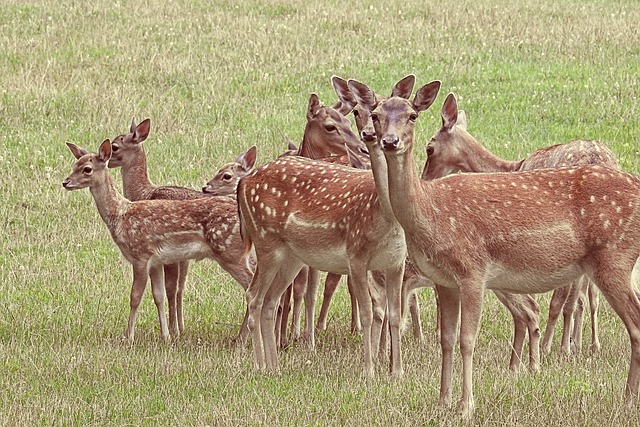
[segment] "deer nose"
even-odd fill
[[[382,141],[381,141],[383,149],[391,151],[397,149],[399,141],[399,137],[396,135],[385,135],[382,139]]]
[[[70,180],[69,179],[65,179],[62,183],[62,186],[65,188],[67,188],[70,183]]]
[[[371,142],[375,141],[376,137],[376,135],[375,130],[362,129],[361,134],[361,139],[366,142]]]

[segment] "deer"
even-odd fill
[[[239,255],[233,248],[242,247],[238,228],[237,205],[233,199],[226,197],[212,197],[187,200],[152,200],[130,201],[117,192],[107,166],[112,154],[111,140],[105,139],[99,146],[97,153],[92,153],[72,143],[66,143],[77,160],[70,175],[61,183],[66,190],[89,188],[101,217],[107,226],[113,241],[133,268],[133,279],[130,298],[130,312],[124,339],[129,343],[134,343],[136,320],[140,303],[149,277],[154,301],[157,309],[161,336],[166,342],[171,338],[164,311],[164,298],[165,290],[163,266],[187,260],[210,258],[218,261],[220,265],[237,265],[230,261]],[[245,266],[229,272],[243,281],[249,280],[252,272],[246,254],[241,254]]]
[[[443,125],[426,146],[427,158],[422,174],[423,179],[435,179],[454,172],[498,172],[525,171],[539,168],[577,166],[592,164],[598,164],[616,169],[620,169],[616,156],[606,145],[598,141],[578,140],[539,149],[524,159],[513,161],[502,159],[494,155],[467,131],[467,118],[465,113],[458,109],[456,97],[451,93],[444,102],[441,112]],[[600,347],[597,324],[597,319],[599,301],[597,288],[583,277],[569,285],[555,290],[550,303],[549,316],[542,343],[542,348],[545,353],[549,353],[552,345],[553,332],[562,309],[564,321],[561,350],[566,354],[571,353],[571,342],[574,346],[574,351],[581,351],[582,307],[587,292],[589,296],[591,315],[591,351],[596,352]]]
[[[529,331],[529,369],[534,372],[540,370],[540,351],[539,306],[533,297],[526,295],[511,294],[498,291],[494,291],[497,298],[510,312],[514,321],[514,335],[509,364],[509,368],[514,371],[519,369],[526,335]],[[363,139],[372,142],[376,141],[376,134],[369,110],[371,108],[385,98],[373,92],[365,85],[354,80],[346,82],[341,82],[336,89],[339,98],[344,103],[355,102],[354,111],[357,126]],[[402,306],[403,310],[408,305],[410,309],[417,309],[417,300],[412,302],[409,298],[415,299],[415,290],[420,287],[434,287],[433,282],[421,275],[409,258],[405,266],[405,277],[403,281]],[[409,75],[400,81],[411,81],[411,88],[415,82],[415,76]],[[421,333],[414,322],[414,336],[418,337]],[[440,318],[438,312],[436,330],[439,335],[439,323]],[[404,92],[404,97],[409,98],[411,90]],[[436,293],[436,305],[438,306],[437,295]]]
[[[415,124],[419,114],[432,104],[433,87],[427,83],[418,90],[412,100],[399,97],[391,97],[370,108],[378,142],[386,159],[391,209],[404,230],[408,253],[420,272],[434,281],[441,306],[441,361],[440,404],[449,408],[452,398],[453,348],[456,342],[456,328],[460,325],[459,341],[463,367],[460,409],[466,418],[474,414],[473,373],[473,356],[480,324],[484,293],[490,289],[526,294],[547,292],[563,286],[585,274],[593,281],[621,319],[630,337],[631,360],[624,392],[625,405],[636,406],[640,381],[640,302],[635,292],[640,266],[640,179],[630,174],[600,165],[539,169],[514,173],[457,174],[430,181],[420,180],[413,153]]]
[[[232,162],[224,164],[202,188],[203,193],[211,195],[222,195],[235,197],[238,181],[243,177],[247,175],[253,170],[257,157],[257,148],[254,144],[250,148],[243,152]]]
[[[248,326],[251,331],[255,367],[260,370],[277,371],[278,363],[273,323],[274,312],[277,300],[302,266],[349,276],[355,293],[362,327],[363,371],[366,378],[374,377],[374,349],[378,348],[383,313],[379,304],[374,314],[375,290],[369,286],[368,271],[382,271],[384,275],[390,334],[390,373],[395,376],[403,375],[400,344],[401,301],[402,281],[406,256],[405,236],[389,205],[383,176],[385,168],[384,158],[378,144],[365,142],[370,155],[372,170],[359,170],[298,157],[284,157],[258,168],[254,173],[240,180],[237,193],[242,236],[246,252],[255,249],[257,263],[256,272],[247,292],[247,300],[250,312]],[[402,84],[394,87],[393,94],[411,90],[413,85]],[[375,317],[377,326],[372,329]]]
[[[137,124],[132,120],[129,133],[119,135],[112,140],[112,154],[108,163],[109,168],[121,168],[124,196],[131,201],[163,199],[168,200],[179,200],[196,199],[212,196],[189,188],[174,186],[157,186],[150,181],[147,169],[147,159],[143,143],[149,135],[151,123],[148,118]],[[189,258],[177,263],[164,265],[165,284],[169,308],[169,328],[172,335],[176,337],[184,332],[183,295],[189,264]],[[228,250],[237,252],[235,257],[229,256],[218,258],[219,265],[226,271],[246,290],[253,274],[253,267],[247,264],[246,260],[239,255],[240,246],[230,246]],[[246,341],[248,334],[246,323],[248,314],[245,309],[245,315],[236,340],[240,344]],[[236,223],[234,218],[229,227]]]

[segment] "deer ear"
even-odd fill
[[[407,99],[411,96],[415,82],[415,75],[408,75],[396,83],[393,88],[391,96],[395,96]]]
[[[136,126],[132,133],[133,133],[133,141],[136,143],[140,143],[144,141],[148,137],[150,130],[150,119],[148,118],[143,120],[140,124]]]
[[[309,120],[313,119],[318,112],[318,111],[321,106],[318,96],[314,93],[313,92],[310,96],[308,105],[307,114],[307,119]]]
[[[456,126],[466,131],[467,129],[468,123],[466,114],[464,110],[458,110],[458,115],[456,123]]]
[[[332,84],[339,100],[340,108],[333,107],[345,115],[346,115],[353,110],[357,104],[357,100],[351,92],[348,86],[348,82],[344,79],[337,76],[332,76]]]
[[[444,102],[443,106],[441,110],[442,121],[442,125],[445,131],[450,131],[456,124],[458,120],[458,115],[457,102],[454,93],[449,93],[446,98]]]
[[[359,104],[368,110],[373,111],[377,106],[376,98],[375,94],[368,86],[363,83],[359,82],[355,80],[348,80],[348,86],[351,92]]]
[[[441,82],[436,80],[426,84],[417,91],[413,101],[413,107],[417,112],[421,112],[427,110],[435,101],[441,85]]]
[[[247,151],[241,154],[235,161],[240,164],[245,171],[249,171],[254,165],[256,160],[257,154],[257,148],[254,144],[254,146],[250,147]]]
[[[101,162],[107,163],[111,156],[111,142],[109,139],[105,139],[101,144],[98,150],[98,160],[103,161]]]
[[[287,140],[287,149],[292,150],[297,150],[298,148],[294,142],[287,136],[286,138]]]
[[[135,121],[135,117],[132,117],[132,120],[130,128],[130,133],[134,134],[137,125],[136,125]]]
[[[88,154],[88,151],[72,143],[66,143],[72,153],[75,157],[76,159],[80,159],[83,155]]]
[[[356,169],[363,169],[361,170],[367,169],[363,162],[362,161],[354,151],[350,149],[348,145],[345,144],[345,147],[347,154],[348,159],[351,166]]]

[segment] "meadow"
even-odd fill
[[[345,285],[340,287],[331,309],[328,331],[319,335],[315,352],[298,343],[282,354],[280,374],[262,374],[253,368],[251,345],[237,347],[231,343],[243,317],[243,291],[224,271],[208,260],[192,264],[185,295],[185,334],[170,345],[160,341],[156,311],[149,291],[143,300],[134,345],[123,344],[132,274],[100,219],[89,191],[66,192],[61,185],[75,161],[64,142],[71,142],[95,152],[101,141],[127,131],[132,118],[152,120],[151,134],[146,143],[151,181],[200,188],[220,166],[255,143],[261,165],[286,149],[285,137],[301,141],[309,95],[314,91],[328,106],[337,101],[329,80],[332,75],[357,79],[385,94],[403,75],[416,74],[418,86],[435,79],[442,80],[442,90],[434,106],[418,118],[416,155],[420,168],[425,160],[424,146],[440,125],[440,108],[447,92],[454,92],[469,119],[469,131],[496,154],[509,159],[520,159],[537,148],[581,138],[603,140],[617,153],[623,170],[640,175],[640,28],[640,7],[636,0],[513,0],[364,2],[281,0],[175,0],[155,1],[1,0],[0,5],[0,295],[0,426],[57,425],[460,425],[457,410],[437,407],[441,353],[435,339],[435,306],[431,289],[420,293],[426,341],[418,345],[408,333],[403,340],[405,377],[392,379],[383,360],[375,380],[362,379],[361,337],[349,334],[350,305]],[[556,332],[553,354],[544,359],[541,373],[508,371],[512,320],[493,295],[488,294],[475,359],[476,416],[468,424],[534,426],[639,425],[638,411],[625,411],[621,404],[629,363],[629,341],[625,328],[603,298],[600,313],[602,351],[590,355],[587,314],[583,353],[567,359],[559,355],[560,328]],[[456,357],[454,399],[459,399],[461,363]],[[539,296],[544,328],[550,295]]]

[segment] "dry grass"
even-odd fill
[[[199,188],[216,168],[252,144],[258,144],[260,164],[284,149],[284,135],[300,140],[309,93],[316,91],[327,105],[335,100],[328,78],[333,74],[359,79],[382,91],[407,73],[416,73],[419,85],[436,78],[443,80],[443,92],[454,91],[470,119],[470,131],[503,157],[518,158],[536,148],[576,138],[600,139],[610,144],[627,172],[640,173],[638,109],[640,62],[640,10],[634,0],[487,1],[413,1],[398,3],[303,2],[299,0],[234,2],[193,0],[145,1],[5,0],[0,6],[0,178],[0,224],[0,425],[459,425],[457,412],[437,408],[440,354],[433,341],[433,304],[430,290],[423,293],[423,320],[430,333],[424,347],[405,338],[405,379],[390,379],[382,362],[378,379],[366,382],[360,376],[360,339],[348,334],[348,298],[343,288],[332,307],[329,332],[319,337],[317,350],[311,354],[302,344],[282,354],[282,374],[264,376],[253,371],[250,348],[235,349],[229,342],[241,321],[243,297],[239,287],[215,265],[206,261],[193,266],[185,301],[187,334],[171,346],[161,345],[152,298],[144,298],[135,346],[121,344],[128,308],[130,272],[101,223],[88,191],[65,193],[60,185],[74,161],[63,142],[71,141],[94,151],[101,140],[126,131],[131,118],[152,117],[152,135],[146,143],[152,179],[157,183],[174,183]],[[619,320],[604,301],[602,311],[602,352],[566,360],[554,354],[545,361],[541,374],[507,372],[511,323],[505,311],[489,295],[475,359],[476,425],[638,425],[638,412],[626,413],[619,407],[629,362],[629,340]],[[425,142],[437,128],[442,97],[419,121],[418,138]]]

